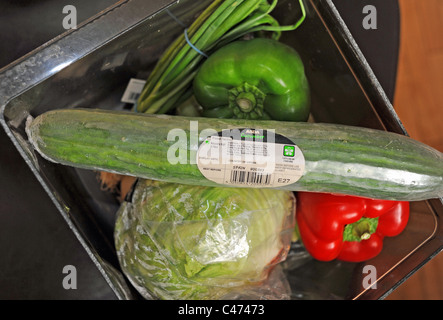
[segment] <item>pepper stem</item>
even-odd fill
[[[262,91],[255,86],[247,83],[243,84],[230,90],[228,94],[229,103],[229,107],[233,110],[234,118],[251,119],[259,119],[263,117],[263,106],[264,100],[266,96]]]
[[[345,226],[343,234],[343,241],[357,241],[368,240],[371,236],[376,230],[378,225],[378,218],[372,218],[362,217],[361,219],[354,223]]]
[[[360,221],[362,222],[357,222],[353,229],[353,235],[361,239],[361,240],[365,240],[369,239],[371,235],[370,231],[370,227],[369,222],[365,221]]]
[[[236,101],[238,107],[244,112],[249,112],[253,110],[256,105],[256,100],[254,95],[250,92],[242,92],[237,96]]]

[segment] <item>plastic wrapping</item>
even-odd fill
[[[269,275],[275,265],[286,259],[290,246],[294,223],[295,198],[292,192],[266,189],[249,189],[200,187],[143,180],[139,180],[135,186],[130,200],[123,203],[118,213],[115,230],[115,242],[118,258],[123,271],[130,281],[145,299],[228,299],[232,297],[241,298],[242,292],[257,299],[263,291],[262,299],[281,299],[285,297],[285,279],[278,276],[270,283]]]

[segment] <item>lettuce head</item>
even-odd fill
[[[219,299],[242,286],[258,283],[265,280],[273,266],[286,258],[289,249],[294,222],[294,197],[291,191],[251,188],[205,187],[168,183],[140,179],[134,189],[131,200],[123,203],[118,213],[115,228],[115,244],[118,258],[123,272],[142,296],[148,299]]]

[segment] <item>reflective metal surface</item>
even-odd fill
[[[117,2],[114,6],[83,23],[77,29],[64,34],[5,68],[0,72],[0,94],[1,124],[41,184],[108,284],[119,299],[133,299],[139,296],[126,281],[119,268],[114,251],[112,235],[115,216],[118,204],[112,195],[101,190],[96,178],[96,173],[56,165],[47,162],[34,153],[26,140],[24,124],[28,115],[35,116],[51,109],[83,107],[111,109],[125,109],[131,107],[120,100],[130,78],[145,79],[157,59],[166,47],[183,30],[176,18],[187,26],[210,1],[151,1],[134,0]],[[348,124],[406,133],[387,96],[332,2],[328,0],[306,0],[308,17],[300,28],[283,36],[282,40],[298,50],[305,64],[312,95],[312,113],[316,121]],[[299,248],[293,248],[292,256],[283,264],[295,299],[325,298],[330,299],[380,299],[441,248],[441,228],[442,206],[440,200],[412,203],[411,220],[405,232],[398,237],[385,239],[385,248],[379,256],[365,263],[359,264],[338,262],[322,263],[300,255]],[[283,24],[296,20],[300,13],[295,0],[279,1],[276,16]],[[375,265],[378,278],[375,286],[362,288],[363,267],[367,264]]]

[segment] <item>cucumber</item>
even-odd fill
[[[415,201],[443,197],[443,158],[442,153],[428,146],[403,135],[367,128],[330,124],[294,122],[258,121],[230,119],[196,118],[176,116],[141,114],[122,111],[111,111],[91,109],[64,109],[51,111],[34,118],[28,119],[26,129],[30,141],[34,148],[46,159],[56,163],[86,169],[106,171],[143,178],[177,183],[208,186],[224,186],[206,178],[192,159],[195,159],[198,147],[207,138],[202,134],[192,144],[191,122],[198,125],[198,133],[205,129],[211,129],[220,132],[224,129],[241,128],[256,128],[272,130],[296,144],[304,156],[304,167],[302,175],[296,182],[274,188],[295,191],[327,192],[398,201]],[[177,144],[177,140],[168,139],[168,134],[174,129],[186,133],[187,140],[183,145],[187,153],[187,163],[172,164],[168,159],[168,150]]]

